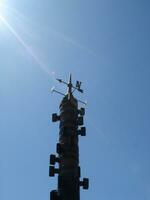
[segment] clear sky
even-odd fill
[[[0,200],[49,200],[49,193],[52,189],[56,189],[57,178],[48,178],[49,155],[55,152],[55,148],[58,137],[58,124],[51,123],[51,113],[58,112],[59,103],[62,97],[50,94],[50,88],[55,85],[62,93],[66,89],[55,81],[55,76],[67,80],[70,72],[73,74],[74,80],[78,79],[83,81],[84,95],[76,95],[82,100],[87,100],[85,123],[87,127],[87,137],[80,138],[80,160],[82,177],[90,177],[90,189],[86,191],[81,190],[81,200],[150,200],[150,194],[150,88],[150,2],[145,0],[40,0],[0,0]]]

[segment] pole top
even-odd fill
[[[70,74],[68,82],[63,81],[62,79],[58,79],[58,77],[56,80],[61,83],[65,84],[67,87],[67,94],[62,93],[58,91],[53,88],[52,91],[53,92],[55,92],[64,96],[67,96],[68,97],[68,101],[72,96],[73,98],[73,94],[76,90],[77,91],[81,93],[83,93],[83,90],[81,88],[82,82],[80,81],[76,81],[76,85],[74,86],[72,82],[72,74]],[[78,100],[80,102],[86,105],[86,103],[82,101]]]

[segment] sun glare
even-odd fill
[[[0,16],[3,16],[4,15],[5,7],[4,9],[5,4],[4,0],[0,0]]]
[[[0,0],[0,16],[5,16],[7,8],[6,10],[7,7],[7,3],[6,0]]]
[[[4,1],[2,0],[0,0],[0,11],[1,11],[4,5]]]
[[[11,8],[7,5],[6,4],[6,0],[0,0],[0,33],[1,31],[4,27],[7,28],[12,35],[16,38],[16,42],[17,40],[20,44],[32,58],[35,62],[44,72],[50,76],[52,76],[53,77],[54,75],[51,71],[41,60],[36,54],[30,47],[30,45],[28,45],[24,39],[19,33],[13,25],[12,26],[8,19],[8,15],[6,14],[9,13],[5,11],[8,11],[13,10],[19,15],[19,14],[18,10],[17,13],[16,10]]]

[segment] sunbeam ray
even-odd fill
[[[13,27],[10,25],[4,17],[0,15],[0,20],[8,29],[13,35],[17,40],[25,49],[28,53],[33,59],[40,67],[44,72],[50,76],[53,76],[52,70],[51,72],[45,64],[43,64],[43,63],[32,50],[26,43]]]

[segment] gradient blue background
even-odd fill
[[[57,77],[67,80],[70,72],[73,74],[73,78],[83,81],[84,95],[76,95],[80,99],[89,101],[86,110],[85,124],[87,128],[87,137],[80,138],[80,160],[82,177],[90,177],[90,189],[86,191],[81,190],[81,200],[89,199],[96,200],[150,200],[150,194],[150,77],[150,2],[146,0],[43,0],[7,0],[7,6],[5,6],[5,18],[10,25],[34,53],[39,62],[33,58],[30,51],[22,45],[4,23],[0,23],[0,200],[48,200],[50,190],[56,189],[57,178],[48,178],[49,157],[50,153],[55,153],[55,148],[58,137],[58,124],[51,124],[51,113],[59,111],[58,107],[61,97],[50,93],[50,88],[54,85],[61,91],[65,91],[65,87],[60,85],[53,79]],[[41,66],[46,66],[49,73],[45,72]]]

